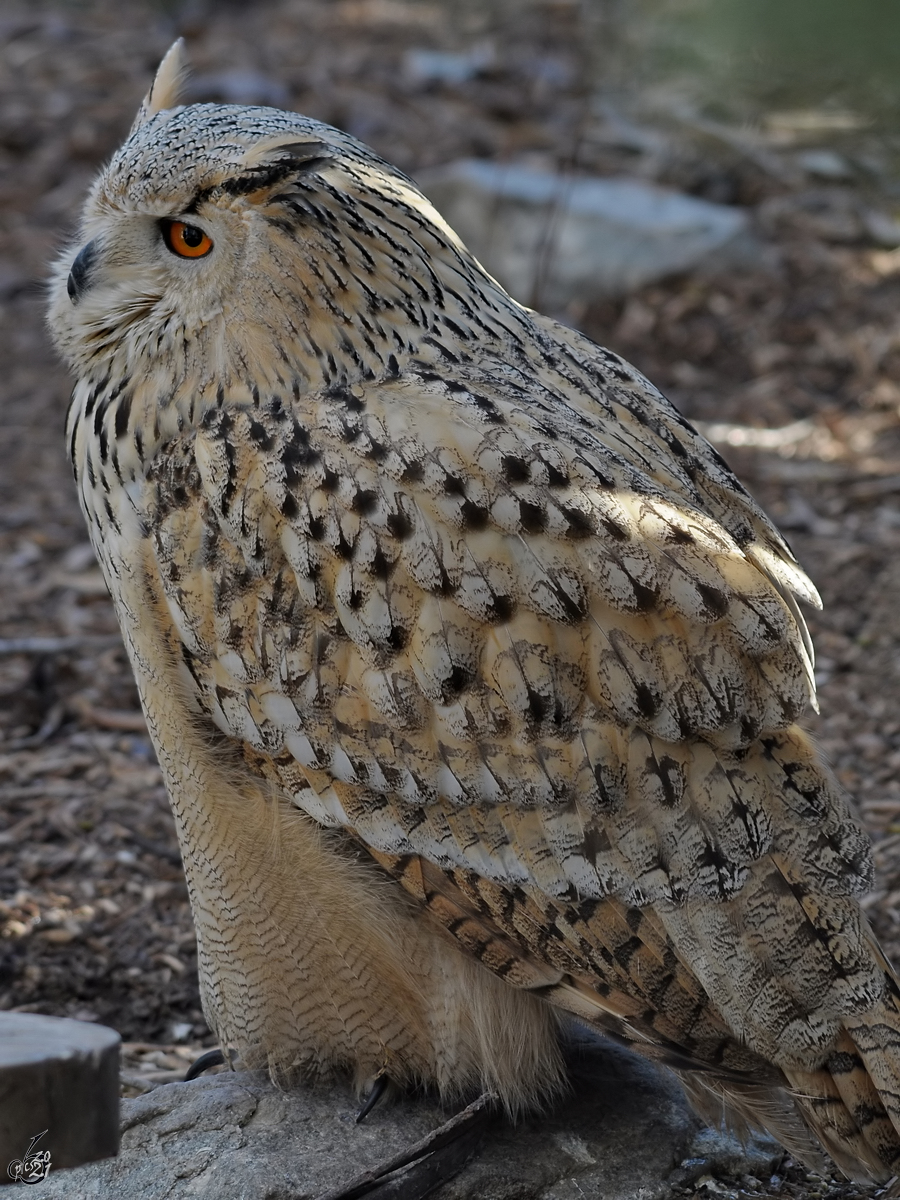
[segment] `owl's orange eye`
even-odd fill
[[[213,249],[213,242],[205,232],[198,227],[178,221],[163,221],[162,226],[163,238],[168,249],[173,253],[181,257],[190,258],[199,258],[207,255]]]

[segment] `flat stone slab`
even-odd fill
[[[701,266],[745,261],[755,245],[745,210],[709,202],[637,179],[566,176],[521,165],[466,158],[419,174],[417,183],[474,254],[517,300],[557,311],[573,300],[585,301],[629,292],[668,275]]]
[[[169,1084],[137,1099],[123,1101],[122,1145],[118,1159],[62,1172],[29,1189],[29,1200],[76,1200],[114,1197],[118,1200],[232,1200],[336,1200],[358,1176],[399,1154],[443,1124],[450,1115],[430,1101],[407,1098],[377,1107],[362,1126],[355,1123],[357,1104],[346,1085],[307,1087],[283,1094],[257,1074],[239,1072],[203,1077],[186,1084]],[[675,1080],[622,1049],[592,1043],[581,1050],[573,1068],[573,1093],[550,1114],[513,1124],[486,1117],[481,1145],[465,1166],[451,1159],[417,1165],[388,1178],[372,1191],[351,1194],[412,1200],[431,1193],[436,1179],[441,1181],[439,1200],[666,1200],[676,1187],[702,1176],[750,1174],[766,1180],[782,1156],[775,1143],[761,1139],[745,1149],[730,1138],[703,1128],[691,1113]]]

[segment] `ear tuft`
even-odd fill
[[[160,63],[153,82],[141,105],[130,132],[133,133],[151,117],[161,111],[176,107],[180,102],[190,69],[184,39],[180,37],[170,48]]]

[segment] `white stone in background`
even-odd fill
[[[715,204],[635,179],[570,177],[526,167],[467,158],[421,174],[418,181],[428,197],[487,269],[520,301],[558,310],[570,303],[628,292],[667,275],[695,268],[710,260],[746,259],[752,241],[747,214],[741,209]]]
[[[825,149],[816,149],[802,152],[797,155],[797,162],[807,173],[823,179],[839,181],[853,179],[852,167],[844,157],[836,152]]]
[[[884,247],[894,248],[900,246],[900,222],[892,216],[876,210],[870,210],[862,212],[862,220],[866,231],[873,240]]]
[[[190,76],[186,83],[187,99],[191,102],[204,102],[213,101],[228,104],[257,105],[286,108],[290,105],[290,92],[286,86],[271,76],[255,70],[235,68],[218,72]]]
[[[483,42],[464,53],[452,53],[419,48],[409,49],[404,56],[404,73],[411,82],[422,85],[433,84],[460,85],[475,78],[495,61],[495,52],[492,43]]]

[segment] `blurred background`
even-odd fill
[[[809,721],[876,839],[880,874],[868,911],[889,949],[900,950],[900,140],[900,7],[891,0],[342,0],[262,0],[254,4],[133,0],[4,0],[0,12],[0,799],[0,1008],[71,1016],[113,1024],[129,1042],[125,1079],[132,1095],[174,1076],[208,1038],[197,996],[194,938],[172,825],[104,587],[88,547],[64,452],[63,422],[69,387],[43,328],[43,290],[49,263],[76,227],[78,208],[96,170],[122,140],[161,55],[176,36],[185,36],[195,69],[190,98],[295,108],[347,130],[413,175],[516,297],[551,312],[632,359],[715,443],[782,528],[824,596],[825,612],[809,614],[818,650],[822,715]]]

